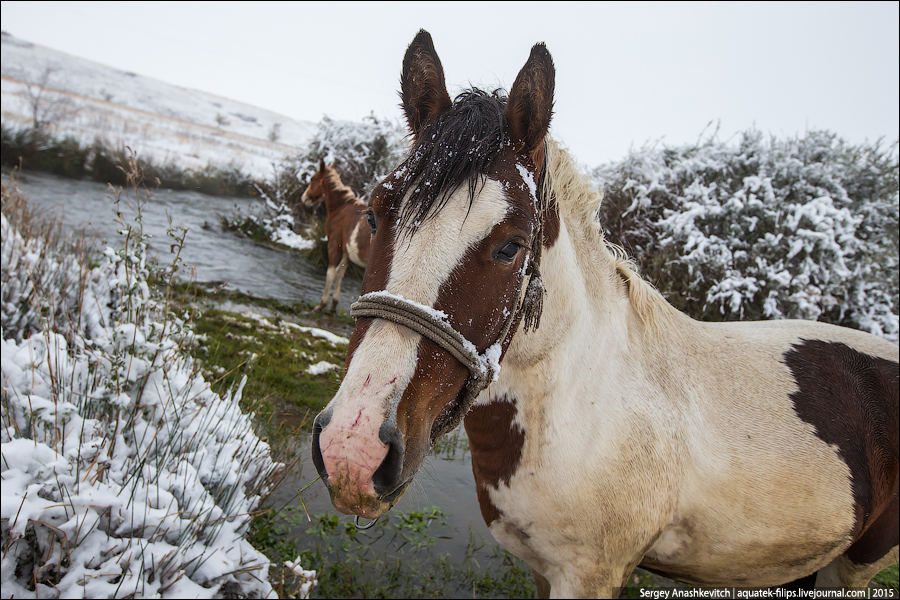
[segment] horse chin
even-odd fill
[[[405,493],[413,478],[411,477],[404,483],[397,486],[389,493],[376,496],[361,494],[349,495],[345,493],[336,494],[334,487],[326,481],[326,486],[329,492],[332,504],[338,511],[344,514],[352,514],[362,518],[373,520],[383,516],[396,504]]]
[[[364,496],[348,497],[337,497],[333,492],[330,487],[332,503],[337,510],[344,514],[352,514],[362,518],[373,520],[382,516],[390,510],[403,494],[406,488],[405,487],[394,497],[389,501],[379,497]]]
[[[453,420],[457,420],[457,426],[465,415],[458,415],[457,413],[463,410],[462,404],[463,400],[462,397],[465,392],[465,385],[459,391],[452,401],[445,405],[441,410],[432,424],[429,436],[430,445],[429,450],[434,448],[438,440],[454,429],[455,427],[448,429],[447,423]]]
[[[342,513],[347,514],[352,514],[364,518],[372,520],[379,518],[385,514],[393,507],[392,503],[385,502],[372,498],[362,499],[357,503],[349,499],[339,500],[332,497],[332,502],[336,509]],[[349,501],[349,505],[344,503]]]

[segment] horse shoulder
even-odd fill
[[[554,581],[555,589],[568,581],[576,595],[595,594],[584,573],[595,573],[597,581],[624,580],[658,532],[669,522],[675,507],[675,474],[678,470],[677,436],[661,410],[658,415],[621,406],[614,410],[605,409],[590,376],[577,382],[559,380],[551,387],[565,387],[544,402],[533,402],[533,383],[566,374],[550,365],[544,374],[531,378],[508,365],[502,372],[491,401],[476,404],[466,418],[479,503],[486,523],[500,543]],[[609,556],[630,556],[626,563],[608,562]]]

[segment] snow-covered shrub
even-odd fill
[[[315,242],[308,230],[300,234],[295,232],[296,226],[293,212],[290,206],[286,203],[273,200],[258,184],[254,184],[263,204],[245,215],[238,210],[230,215],[221,217],[223,227],[227,229],[238,233],[258,242],[271,242],[299,250],[308,250],[314,246]]]
[[[61,330],[77,332],[88,340],[98,335],[98,312],[103,304],[92,295],[97,283],[97,271],[89,268],[84,260],[87,250],[83,239],[63,239],[58,225],[50,221],[39,223],[20,196],[14,192],[13,183],[3,181],[2,185],[3,207],[2,222],[3,234],[0,279],[2,286],[2,302],[0,306],[0,324],[5,338],[10,337],[19,342],[42,329],[43,322]],[[81,306],[93,308],[90,312],[82,313]],[[27,229],[20,232],[18,225]]]
[[[398,165],[408,149],[406,131],[394,122],[377,119],[373,114],[361,122],[339,121],[326,117],[320,122],[318,131],[309,144],[307,152],[298,166],[297,176],[304,189],[322,160],[329,164],[334,163],[343,183],[359,195],[366,196],[374,186]]]
[[[148,262],[146,237],[139,230],[123,227],[124,247],[107,250],[93,269],[76,263],[81,259],[62,256],[67,247],[24,236],[2,215],[3,296],[2,365],[2,496],[0,500],[3,597],[266,597],[273,594],[268,579],[269,561],[243,538],[267,481],[280,466],[272,461],[269,447],[255,436],[250,417],[240,412],[241,387],[222,397],[212,391],[184,349],[192,340],[191,328],[151,292],[148,279],[168,275]],[[66,277],[29,280],[30,273],[81,273],[82,292],[78,303],[56,286],[70,285]],[[7,305],[23,316],[7,322]],[[12,191],[4,188],[4,214]],[[23,309],[29,302],[41,310],[31,313]]]
[[[637,256],[645,275],[677,306],[696,318],[711,320],[786,318],[819,319],[868,331],[898,342],[898,167],[896,146],[886,150],[877,145],[851,146],[828,132],[812,132],[792,140],[765,139],[756,131],[745,132],[736,145],[711,141],[681,148],[645,149],[631,153],[622,162],[598,168],[593,174],[606,193],[600,217],[611,239]]]
[[[321,161],[335,165],[343,183],[364,198],[378,182],[399,164],[407,149],[406,133],[397,124],[370,116],[361,122],[337,121],[326,116],[320,123],[317,132],[308,145],[306,152],[276,166],[273,180],[255,186],[263,202],[253,214],[234,214],[224,219],[226,228],[239,231],[253,238],[276,242],[296,248],[308,250],[315,244],[310,236],[314,236],[317,228],[316,221],[324,219],[325,211],[323,203],[311,209],[304,207],[300,201],[312,175],[318,170]],[[294,232],[301,233],[304,238],[298,239]]]

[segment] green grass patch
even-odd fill
[[[323,330],[299,325],[277,317],[269,318],[253,313],[238,314],[217,309],[208,309],[194,322],[194,330],[200,341],[194,352],[202,359],[215,391],[228,389],[239,384],[245,374],[248,378],[244,390],[244,397],[263,399],[273,409],[284,405],[308,410],[312,414],[322,409],[337,391],[342,375],[347,343],[336,340],[337,336]]]
[[[900,570],[897,563],[888,567],[873,578],[873,582],[881,586],[895,590],[900,590]],[[898,595],[894,593],[893,597],[898,597]]]
[[[319,585],[311,591],[311,598],[364,597],[393,598],[427,597],[432,598],[468,597],[491,598],[527,598],[536,596],[531,574],[527,565],[492,542],[485,541],[481,536],[470,534],[464,550],[457,556],[435,550],[437,540],[447,537],[449,530],[444,512],[435,506],[416,511],[389,513],[368,530],[363,530],[331,513],[313,515],[311,526],[297,533],[307,519],[302,512],[292,509],[267,515],[267,520],[257,520],[254,539],[276,549],[278,565],[299,555],[302,564],[317,568]]]

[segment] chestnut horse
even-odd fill
[[[436,439],[464,419],[482,515],[496,539],[532,567],[541,596],[612,598],[636,566],[694,585],[763,586],[785,585],[861,586],[898,557],[898,347],[878,337],[818,322],[700,323],[676,311],[603,238],[597,218],[601,195],[549,135],[555,68],[545,45],[536,45],[507,96],[470,90],[451,101],[430,35],[421,30],[407,50],[401,76],[402,104],[414,143],[406,160],[371,193],[372,247],[361,298],[350,311],[358,319],[349,345],[345,377],[336,395],[314,422],[313,460],[338,510],[374,520],[387,512],[408,487]]]
[[[318,170],[311,178],[308,186],[301,199],[304,205],[309,206],[324,196],[327,215],[325,226],[327,241],[327,267],[325,288],[321,301],[312,311],[317,312],[327,305],[333,284],[334,290],[330,311],[334,312],[340,299],[341,283],[350,261],[364,268],[368,262],[370,239],[366,204],[356,196],[348,186],[344,185],[333,164],[327,167],[322,159]]]

